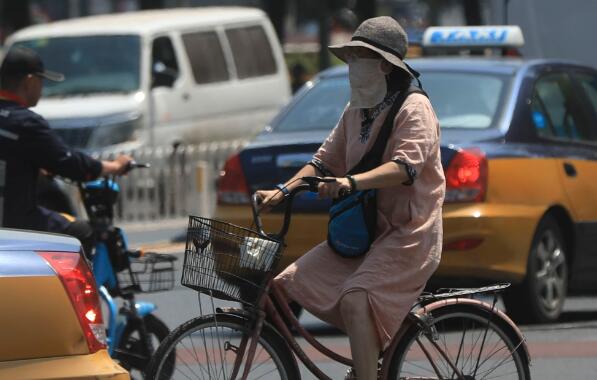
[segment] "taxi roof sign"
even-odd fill
[[[426,29],[423,36],[422,45],[426,47],[478,47],[482,48],[487,47],[522,47],[524,44],[524,38],[521,30],[519,26],[508,25],[506,26],[468,26],[446,27],[430,27]]]

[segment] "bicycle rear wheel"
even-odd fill
[[[432,338],[449,358],[452,363],[460,370],[466,380],[495,379],[513,379],[530,380],[529,363],[520,339],[507,323],[498,316],[486,310],[470,305],[453,305],[440,308],[432,312],[432,329],[428,332],[423,331],[419,326],[413,325],[404,335],[392,359],[389,369],[389,379],[429,379],[455,379],[459,378],[449,363],[431,343]]]
[[[218,314],[201,317],[190,320],[177,328],[164,340],[149,363],[146,373],[146,378],[158,380],[169,379],[175,380],[182,379],[186,380],[203,379],[212,380],[229,379],[237,356],[236,352],[244,335],[251,334],[245,320],[235,315]],[[258,343],[254,360],[252,364],[248,379],[267,379],[298,380],[300,377],[295,359],[282,338],[268,327],[264,326]],[[237,375],[239,379],[244,369],[244,362]],[[172,362],[171,355],[175,351],[176,359]]]

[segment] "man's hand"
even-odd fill
[[[109,161],[102,161],[102,171],[101,176],[110,175],[121,175],[126,173],[129,168],[128,166],[131,161],[133,161],[133,158],[127,155],[119,155],[115,160]]]
[[[284,195],[282,191],[275,189],[277,190],[260,190],[256,191],[256,195],[261,202],[258,208],[259,211],[268,211],[272,209],[272,208],[280,203],[284,200]]]
[[[341,191],[348,193],[351,191],[351,186],[349,180],[346,178],[343,177],[339,178],[335,178],[336,182],[320,182],[318,185],[318,194],[320,198],[338,198]],[[326,177],[327,180],[331,177]]]

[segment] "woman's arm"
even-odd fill
[[[393,161],[391,161],[381,165],[374,169],[367,172],[358,174],[353,176],[356,184],[356,190],[371,189],[378,189],[397,186],[410,180],[409,174],[407,172],[404,165],[401,165]]]
[[[341,190],[353,191],[371,189],[378,189],[397,186],[409,181],[410,178],[404,166],[392,161],[381,165],[376,168],[364,173],[353,175],[354,183],[356,187],[351,186],[350,180],[346,177],[340,178],[336,178],[336,182],[324,183],[319,183],[319,194],[321,198],[329,197],[336,198]]]

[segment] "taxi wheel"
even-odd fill
[[[509,315],[518,322],[537,323],[555,322],[561,314],[567,291],[568,281],[568,272],[566,254],[566,245],[560,228],[554,217],[547,215],[540,222],[534,237],[527,265],[527,274],[524,281],[520,285],[512,287],[504,295],[504,302]]]

